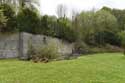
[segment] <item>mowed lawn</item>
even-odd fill
[[[78,59],[61,61],[51,62],[46,64],[42,63],[35,63],[26,61],[22,61],[14,59],[10,60],[0,60],[0,83],[125,83],[125,56],[119,53],[105,53],[103,54],[97,54],[85,56],[79,57]]]

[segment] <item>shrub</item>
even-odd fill
[[[123,53],[124,51],[124,56],[125,54],[125,31],[122,31],[118,33],[119,37],[121,41],[121,45],[124,50]]]
[[[58,49],[56,45],[57,44],[52,43],[51,44],[47,44],[39,47],[37,48],[33,48],[33,46],[30,46],[28,53],[30,59],[31,59],[35,62],[40,62],[38,61],[43,62],[50,62],[48,61],[53,60],[59,57],[60,55],[58,51]]]
[[[30,42],[28,46],[28,51],[27,56],[28,54],[28,60],[32,59],[32,56],[36,55],[36,51]]]
[[[74,48],[75,53],[81,54],[85,54],[89,52],[89,48],[84,42],[80,41],[79,42],[75,42],[74,47]]]

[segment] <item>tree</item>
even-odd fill
[[[112,9],[108,7],[104,6],[101,10],[102,10],[112,13]]]
[[[125,10],[114,9],[113,8],[112,13],[117,19],[119,30],[120,31],[121,31],[125,29]]]
[[[39,6],[39,0],[19,0],[19,5],[22,7],[26,6],[32,8],[34,8],[36,4],[37,5]]]
[[[59,18],[57,24],[58,22],[58,26],[57,29],[58,27],[57,37],[67,40],[70,42],[72,42],[76,40],[76,37],[75,32],[71,25],[72,25],[72,23],[69,19],[65,18],[66,19],[62,18]]]
[[[75,21],[75,19],[78,15],[78,11],[74,9],[72,9],[71,14],[72,18],[71,16],[73,22],[74,19]]]
[[[22,31],[33,33],[37,33],[37,32],[39,29],[40,24],[39,26],[40,22],[40,19],[36,12],[35,12],[28,8],[24,8],[20,11],[19,12],[17,16],[17,29],[18,27],[19,31],[23,32]]]
[[[94,38],[93,40],[93,36],[92,36],[94,33],[94,27],[95,29],[94,22],[95,22],[94,19],[94,12],[92,11],[88,11],[90,12],[82,12],[78,15],[76,20],[78,21],[72,24],[76,25],[77,24],[76,30],[78,35],[78,39],[83,41],[89,44],[91,43],[92,45]]]
[[[75,36],[74,37],[76,42],[77,40],[77,42],[82,40],[82,31],[80,25],[79,27],[80,23],[79,25],[79,20],[78,16],[80,15],[78,13],[74,8],[71,13],[72,13],[72,26],[71,27],[73,31]]]
[[[4,32],[3,31],[6,25],[7,20],[2,11],[1,9],[0,11],[0,32]]]
[[[7,4],[13,6],[14,8],[18,8],[26,6],[33,9],[36,9],[35,5],[39,6],[39,0],[1,0],[0,3],[1,4]]]
[[[64,5],[61,4],[57,6],[57,14],[59,18],[63,17],[62,18],[66,16],[67,12],[67,7]]]
[[[125,54],[125,31],[121,31],[119,34],[119,36],[121,40],[121,46],[123,47],[124,51],[124,56]]]
[[[110,32],[115,34],[116,32],[117,34],[118,29],[117,24],[117,20],[114,15],[113,16],[110,12],[103,10],[99,10],[101,11],[97,11],[95,17],[96,21],[95,19],[95,29],[98,36],[95,37],[98,38],[99,38],[99,44],[102,45],[100,44],[105,44],[105,43],[104,34],[103,36],[104,32]]]
[[[8,18],[6,26],[4,30],[4,32],[14,32],[16,29],[16,20],[15,13],[13,9],[10,5],[6,4],[1,4],[0,7],[1,11],[2,9],[3,11],[4,16],[6,16],[7,20]]]
[[[48,25],[48,18],[50,18],[46,15],[45,14],[42,18],[41,16],[40,29],[41,33],[45,35],[49,35],[51,33],[49,31],[50,29]]]
[[[49,34],[47,34],[54,37],[58,34],[56,34],[57,24],[57,17],[55,16],[48,16],[48,20],[47,21],[49,30],[48,28],[48,30]]]

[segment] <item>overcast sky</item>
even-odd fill
[[[103,6],[107,6],[112,8],[125,9],[125,0],[40,0],[41,9],[40,9],[42,14],[55,15],[56,15],[56,11],[57,7],[59,4],[63,4],[67,6],[68,12],[69,13],[70,13],[72,9],[79,11],[86,10],[90,10],[94,8],[95,9],[99,9],[103,7]]]

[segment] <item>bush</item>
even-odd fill
[[[122,50],[120,47],[108,44],[104,45],[106,46],[96,47],[90,47],[89,49],[89,53],[108,53],[121,52]]]
[[[41,46],[40,47],[35,49],[35,48],[32,47],[34,46],[30,46],[28,53],[30,59],[31,59],[35,62],[49,62],[51,60],[57,59],[60,55],[58,51],[57,46],[55,44],[51,43],[52,44],[48,44]]]
[[[74,49],[75,53],[82,54],[87,54],[89,51],[89,47],[86,45],[87,44],[81,41],[79,42],[75,42],[74,47]]]
[[[114,45],[107,44],[104,46],[99,47],[95,46],[97,47],[93,46],[88,46],[86,43],[82,42],[76,42],[74,45],[74,53],[77,54],[75,53],[82,54],[89,54],[98,53],[102,53],[109,52],[107,53],[118,52],[122,52],[123,49],[117,46],[112,46]]]
[[[119,37],[121,41],[121,45],[124,50],[123,53],[124,51],[124,56],[125,54],[125,31],[122,31],[118,33]]]

